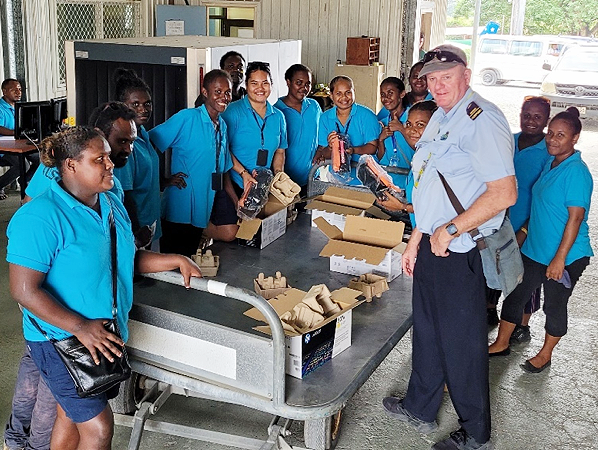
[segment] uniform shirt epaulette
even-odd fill
[[[475,120],[483,111],[484,110],[475,103],[474,101],[470,102],[466,109],[467,114],[470,118],[471,120]]]

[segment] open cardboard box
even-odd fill
[[[313,328],[301,334],[296,332],[285,331],[286,339],[286,373],[300,379],[351,346],[352,309],[365,301],[356,299],[363,295],[362,292],[345,287],[331,292],[331,297],[341,308],[340,312],[328,318]],[[304,298],[307,292],[295,288],[291,288],[269,301],[279,316],[290,310]],[[262,322],[266,322],[265,318],[255,307],[243,313],[249,317]],[[253,327],[259,331],[271,335],[271,328],[267,325]]]
[[[385,276],[387,281],[391,281],[402,273],[401,256],[407,246],[402,241],[405,223],[356,216],[347,216],[343,231],[327,222],[322,216],[314,220],[317,226],[329,239],[319,256],[330,257],[330,270],[351,275],[362,275],[370,272],[379,275]]]
[[[256,218],[248,221],[244,220],[240,221],[238,230],[236,236],[241,245],[262,249],[284,234],[286,232],[287,220],[287,206],[282,203],[270,194],[268,201],[262,210]]]
[[[390,217],[379,208],[374,205],[376,198],[372,193],[353,190],[333,186],[328,188],[323,194],[316,197],[306,206],[306,209],[311,210],[312,220],[312,226],[315,227],[315,218],[322,217],[330,224],[336,226],[342,231],[344,228],[345,221],[347,216],[364,216],[366,212],[381,219],[387,219]]]

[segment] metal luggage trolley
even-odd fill
[[[152,274],[135,285],[135,300],[130,316],[130,337],[127,345],[134,375],[121,390],[119,397],[111,402],[115,412],[128,413],[135,412],[134,416],[116,414],[116,424],[133,427],[128,450],[139,449],[143,429],[248,449],[300,449],[285,442],[292,420],[304,421],[304,443],[309,449],[324,450],[334,448],[340,427],[340,411],[380,364],[411,326],[411,281],[402,275],[390,283],[390,291],[370,303],[364,303],[353,310],[352,346],[300,380],[285,375],[285,339],[278,315],[264,299],[248,289],[258,272],[273,273],[280,269],[294,288],[307,289],[313,284],[326,283],[332,290],[347,285],[350,276],[329,271],[328,259],[317,256],[327,240],[319,230],[311,228],[308,215],[301,214],[284,235],[262,250],[221,243],[214,245],[214,251],[220,258],[219,281],[193,278],[191,290],[182,289],[182,276],[171,272]],[[274,415],[264,440],[202,429],[150,419],[173,393],[244,406]],[[271,337],[251,329],[259,324],[242,313],[253,305],[265,316],[272,331]],[[227,281],[242,286],[233,288]]]

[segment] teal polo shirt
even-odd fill
[[[568,265],[580,258],[593,255],[589,237],[589,231],[587,222],[593,188],[593,181],[591,173],[583,160],[579,151],[575,153],[551,170],[551,165],[554,157],[549,158],[532,190],[531,214],[528,229],[528,236],[521,249],[522,253],[540,264],[549,265],[554,257],[561,242],[567,221],[569,217],[568,207],[584,207],[585,213],[578,234],[566,258],[565,264]]]
[[[218,165],[218,172],[223,173],[229,171],[232,167],[232,162],[228,148],[227,126],[221,115],[218,120],[220,130],[218,134],[204,104],[197,108],[186,109],[179,112],[162,124],[152,129],[149,134],[152,141],[160,151],[164,151],[168,148],[172,148],[171,173],[183,172],[189,176],[185,179],[187,186],[181,190],[175,186],[167,186],[163,193],[163,217],[170,222],[185,224],[191,224],[196,227],[206,228],[211,214],[215,192],[212,188],[212,173],[216,172],[216,147],[220,146]]]
[[[109,212],[112,207],[117,234],[118,282],[117,301],[118,311],[117,318],[124,341],[128,338],[127,321],[133,298],[133,279],[135,246],[129,218],[122,202],[112,193],[99,193],[101,217],[92,209],[84,205],[61,188],[56,181],[52,181],[50,188],[16,211],[7,228],[8,244],[6,260],[10,263],[46,274],[42,287],[62,305],[88,319],[111,319],[113,298],[112,287]],[[30,311],[24,310],[23,325],[25,339],[31,341],[46,341],[29,319]],[[50,337],[61,339],[71,336],[66,331],[34,317],[40,326]]]
[[[390,116],[390,111],[384,107],[376,114],[378,120],[382,122],[386,119],[386,125],[388,124],[388,120]],[[399,119],[400,123],[405,123],[408,117],[408,109],[406,109],[402,114]]]
[[[254,111],[247,96],[230,104],[221,116],[227,125],[229,143],[231,152],[250,173],[257,167],[258,149],[264,149],[268,151],[267,161],[265,167],[271,168],[273,157],[277,149],[288,149],[286,118],[281,111],[275,108],[268,102],[264,120]],[[241,175],[231,170],[231,178],[239,187],[243,188],[243,181]],[[264,141],[262,145],[262,143],[262,128]]]
[[[134,143],[134,149],[128,160],[127,164],[123,167],[114,169],[114,174],[119,180],[124,191],[130,191],[136,206],[139,226],[150,226],[155,223],[156,230],[152,241],[158,240],[161,236],[160,213],[160,189],[159,158],[150,141],[149,135],[142,125],[138,130],[137,138]]]
[[[307,185],[309,172],[312,166],[312,161],[318,146],[318,136],[319,122],[322,112],[318,103],[314,99],[306,98],[302,101],[301,113],[286,105],[281,97],[274,106],[284,114],[286,120],[288,147],[285,154],[285,171],[291,178],[295,182],[301,186]]]
[[[3,97],[0,100],[0,126],[4,127],[11,130],[15,129],[15,107],[8,104]]]
[[[518,141],[521,133],[515,133],[514,138],[515,148],[514,159],[515,173],[517,181],[518,193],[517,202],[509,210],[509,218],[515,231],[522,227],[528,219],[530,215],[532,196],[532,187],[539,177],[542,170],[550,156],[547,150],[545,139],[534,145],[520,151]]]
[[[409,145],[400,131],[395,131],[392,136],[387,138],[384,140],[385,150],[383,157],[379,161],[382,166],[390,166],[392,157],[396,155],[398,162],[395,166],[400,168],[411,169],[411,161],[415,152],[415,150]],[[395,185],[404,189],[407,183],[407,176],[393,173],[389,173]],[[388,115],[382,122],[384,126],[388,125],[390,117]]]
[[[321,116],[318,137],[318,144],[324,147],[328,145],[328,136],[333,130],[348,135],[351,146],[362,146],[372,141],[377,141],[381,130],[380,125],[376,116],[370,109],[355,102],[352,106],[349,118],[344,126],[337,117],[337,108],[336,106],[324,112]],[[351,156],[354,161],[358,161],[360,156],[355,154]]]
[[[29,197],[34,198],[49,189],[53,180],[60,181],[60,176],[57,167],[47,167],[42,164],[40,164],[36,170],[32,178],[28,184],[25,192]],[[116,176],[113,178],[114,186],[110,191],[122,202],[124,201],[124,192],[120,182]]]

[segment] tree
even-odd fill
[[[595,36],[598,32],[598,0],[527,0],[524,25],[524,34],[555,34],[587,36]],[[484,24],[492,20],[501,24],[501,33],[509,33],[512,4],[505,0],[482,0],[480,24]],[[453,16],[447,19],[447,26],[473,26],[475,0],[457,0]]]

